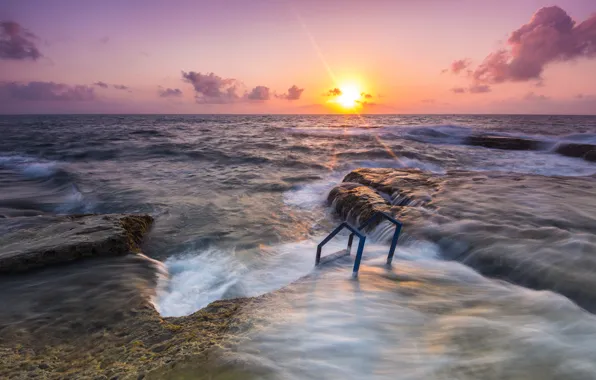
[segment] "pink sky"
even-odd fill
[[[63,0],[1,0],[0,7],[0,113],[330,113],[342,108],[327,106],[334,96],[325,96],[331,89],[351,86],[370,96],[358,100],[358,112],[381,113],[539,113],[596,114],[596,0],[561,0],[556,4],[540,0],[356,0],[237,0],[185,1],[123,0],[85,1]]]

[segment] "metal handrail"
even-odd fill
[[[390,265],[392,261],[402,227],[402,223],[390,216],[382,212],[376,212],[374,215],[357,228],[353,227],[349,223],[345,222],[342,223],[323,240],[317,247],[316,261],[315,266],[320,264],[322,247],[334,237],[344,228],[346,228],[351,231],[348,241],[347,250],[348,255],[350,253],[354,235],[359,236],[359,244],[353,269],[353,277],[357,277],[363,253],[364,245],[366,241],[366,237],[362,232],[362,230],[374,221],[381,217],[388,220],[396,226],[387,260],[387,265]]]
[[[358,228],[358,230],[362,230],[374,221],[380,217],[382,217],[390,221],[396,227],[394,233],[387,260],[387,265],[390,265],[392,261],[403,224],[392,217],[383,212],[376,212],[375,214],[362,224]],[[349,245],[353,238],[353,235],[350,235],[349,240]],[[359,268],[355,268],[356,273]]]
[[[351,250],[354,235],[359,236],[359,243],[357,251],[356,262],[354,266],[354,272],[357,277],[357,270],[359,267],[366,239],[366,236],[357,229],[346,222],[343,222],[333,231],[320,243],[318,244],[317,249],[316,260],[315,265],[319,265],[321,256],[322,247],[330,241],[334,237],[343,229],[345,228],[351,231],[351,232],[347,248],[348,255]]]

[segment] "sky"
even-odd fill
[[[300,114],[325,113],[449,113],[596,114],[596,0],[483,0],[159,0],[0,0],[0,114],[70,113],[241,113],[245,114],[280,113]]]

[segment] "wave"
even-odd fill
[[[76,176],[67,169],[66,164],[54,161],[46,161],[33,157],[15,155],[13,156],[0,156],[0,169],[2,173],[5,189],[0,196],[0,207],[4,216],[29,215],[32,211],[41,214],[49,212],[62,214],[75,212],[82,213],[90,212],[93,208],[94,204],[84,196],[76,182]]]

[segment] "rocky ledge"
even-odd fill
[[[91,379],[149,379],[178,378],[177,369],[191,363],[203,373],[230,375],[240,373],[235,364],[216,360],[221,351],[241,337],[242,333],[258,322],[261,298],[218,301],[189,316],[176,318],[162,318],[153,305],[161,275],[165,275],[164,265],[141,254],[141,240],[152,224],[152,217],[145,215],[80,215],[55,217],[31,217],[24,221],[27,228],[10,231],[0,238],[0,335],[0,378]],[[237,378],[250,378],[250,373],[242,372]],[[250,320],[246,315],[245,310],[250,311]]]
[[[539,150],[543,144],[539,141],[524,138],[493,135],[473,135],[466,138],[464,141],[465,145],[480,146],[490,148],[506,150]]]
[[[548,177],[512,173],[453,171],[440,175],[413,169],[358,169],[348,174],[329,194],[329,203],[341,217],[355,223],[362,222],[376,211],[387,212],[403,222],[405,227],[401,245],[410,238],[435,242],[443,259],[460,261],[486,275],[504,279],[530,288],[551,290],[563,294],[590,311],[596,311],[596,243],[596,177]]]
[[[572,157],[582,158],[588,161],[596,162],[596,146],[588,144],[566,143],[559,145],[556,149],[557,153],[565,156]]]
[[[139,246],[142,237],[152,225],[153,219],[147,215],[75,215],[50,218],[43,224],[5,234],[0,239],[0,273],[7,274],[23,272],[51,265],[61,264],[83,258],[117,256],[140,251]]]
[[[472,135],[465,138],[463,143],[472,146],[477,146],[494,149],[507,150],[532,151],[542,150],[550,146],[545,142],[526,138],[495,135],[482,134],[478,135]],[[564,142],[557,145],[553,152],[568,157],[581,158],[588,161],[596,162],[596,145],[577,143]]]

